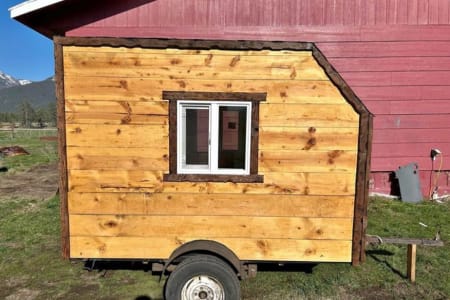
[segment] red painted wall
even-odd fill
[[[450,6],[448,0],[282,0],[158,0],[118,13],[113,11],[108,15],[108,6],[97,19],[94,10],[84,23],[78,14],[76,19],[65,18],[65,24],[76,23],[65,33],[69,36],[151,37],[170,38],[235,39],[263,40],[304,41],[316,42],[319,48],[367,106],[375,114],[372,165],[373,176],[372,191],[389,192],[388,174],[399,166],[411,162],[417,162],[421,171],[423,192],[428,195],[431,165],[430,152],[431,148],[439,148],[448,158],[443,161],[443,170],[450,170]],[[448,175],[441,177],[440,195],[449,189]]]

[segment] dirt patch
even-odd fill
[[[92,298],[92,295],[99,295],[99,286],[95,284],[85,284],[83,285],[76,285],[71,287],[68,292],[64,294],[61,298],[68,299],[88,299]]]
[[[6,297],[5,300],[27,300],[36,299],[40,293],[39,291],[29,289],[25,288],[21,288],[23,289],[20,289],[14,293]]]
[[[4,156],[14,156],[25,155],[29,155],[30,153],[23,148],[19,146],[11,146],[7,147],[1,147],[0,150],[0,154],[2,154]]]
[[[0,176],[0,199],[23,198],[38,200],[45,200],[55,195],[58,187],[58,179],[57,164],[53,162],[52,164],[35,166],[26,171],[18,173],[5,174]]]
[[[384,299],[388,300],[401,299],[447,299],[445,295],[438,291],[426,291],[422,289],[418,286],[409,284],[405,282],[403,283],[399,283],[392,288],[391,289],[379,287],[380,288],[374,287],[363,289],[358,290],[353,292],[354,297],[358,297],[365,300],[373,300]]]

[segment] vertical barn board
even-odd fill
[[[154,232],[148,237],[142,237],[142,231],[134,232],[132,222],[138,222],[139,218],[130,218],[131,210],[149,222],[156,221],[156,213],[149,207],[164,207],[168,201],[178,201],[186,194],[212,197],[205,204],[213,207],[214,199],[234,198],[235,207],[245,207],[252,198],[264,201],[265,197],[289,196],[335,202],[337,211],[342,211],[341,220],[333,222],[332,211],[323,210],[315,224],[324,224],[309,234],[297,235],[297,231],[312,225],[312,221],[306,221],[295,229],[295,223],[287,216],[280,216],[280,209],[268,206],[264,213],[248,214],[249,227],[236,236],[236,228],[208,227],[197,228],[196,237],[191,237],[186,233],[171,233],[169,225],[164,235],[177,234],[177,243],[185,243],[193,238],[205,238],[225,241],[234,247],[240,241],[247,239],[250,248],[242,253],[246,259],[271,260],[288,258],[295,261],[352,261],[352,249],[337,251],[332,249],[335,241],[351,245],[355,239],[354,220],[364,214],[364,208],[357,216],[347,213],[364,204],[365,178],[355,180],[356,171],[365,176],[363,165],[367,156],[366,149],[358,151],[358,137],[361,127],[359,114],[367,110],[317,48],[312,44],[204,41],[195,43],[188,41],[98,39],[62,39],[65,43],[65,74],[71,84],[75,84],[74,77],[85,83],[66,90],[70,120],[68,142],[70,146],[69,179],[71,190],[71,203],[79,203],[93,194],[96,205],[90,205],[89,214],[81,214],[73,210],[73,225],[78,230],[76,235],[70,235],[73,241],[87,241],[75,245],[76,252],[71,257],[88,258],[88,253],[98,253],[98,258],[109,258],[128,252],[131,259],[137,255],[123,249],[109,249],[105,252],[89,241],[109,234],[108,243],[118,248],[118,228],[125,228],[123,239],[142,243],[163,237]],[[162,101],[163,92],[169,85],[174,92],[201,91],[203,86],[210,86],[208,91],[223,92],[220,86],[226,86],[230,93],[267,93],[267,100],[259,110],[269,109],[275,112],[271,119],[267,112],[259,116],[260,142],[269,149],[268,160],[262,165],[263,156],[255,157],[261,167],[257,173],[264,176],[264,183],[210,182],[166,182],[162,180],[164,174],[175,171],[176,161],[164,154],[173,144],[168,145],[169,127],[173,125],[175,107],[152,105]],[[265,217],[286,227],[275,237],[277,246],[283,239],[317,248],[307,248],[304,252],[260,251],[273,242],[258,241],[260,237],[254,224],[260,224]],[[330,84],[335,88],[332,104],[313,94],[306,104],[284,103],[284,98],[296,100],[286,92],[297,86],[302,86],[314,79],[313,90]],[[181,217],[188,208],[166,215],[174,228],[194,226],[209,219],[225,222],[230,218],[223,216],[197,218]],[[155,109],[157,116],[169,121],[169,126],[143,122],[135,125],[132,120],[140,120],[134,108],[145,112],[145,107]],[[89,108],[101,109],[101,102],[110,111],[128,115],[120,125],[111,118],[91,112]],[[101,195],[117,194],[121,194],[113,215]],[[322,163],[305,168],[302,162],[309,154],[312,160],[326,158],[329,169]],[[107,83],[116,80],[122,88],[127,99],[118,104],[113,97],[121,94],[113,91],[117,85]],[[318,242],[327,229],[338,223],[342,224],[334,228],[340,233]],[[305,204],[286,208],[295,216],[304,215]],[[300,110],[299,115],[288,114],[287,122],[282,121],[282,110]],[[290,148],[302,151],[302,160],[292,160]],[[174,250],[172,245],[162,245],[162,253],[169,253]],[[336,195],[357,200],[358,204],[353,201],[337,201]],[[278,165],[273,166],[270,153],[277,153]],[[144,166],[155,159],[161,160],[148,169]],[[101,168],[101,161],[114,161],[105,168]],[[161,84],[136,84],[147,81],[161,81]],[[224,50],[203,50],[217,45]],[[83,228],[97,226],[97,231],[87,231]],[[291,50],[280,56],[278,52],[285,48]],[[144,57],[146,69],[151,72],[141,71]],[[311,255],[316,249],[324,256]],[[305,140],[301,146],[295,144],[298,139]],[[176,45],[181,50],[165,50]],[[221,77],[215,78],[214,72],[222,72]],[[277,136],[275,132],[286,132],[285,136]],[[233,194],[241,194],[242,200],[237,199]],[[85,220],[93,225],[78,224]],[[246,78],[246,84],[241,84],[240,78]],[[95,90],[106,95],[93,95]],[[147,195],[161,195],[147,199]],[[106,156],[94,161],[95,156]],[[261,86],[261,80],[270,83]],[[109,146],[115,151],[105,151]],[[127,151],[130,144],[134,151]],[[253,72],[258,68],[265,72]],[[184,72],[191,68],[195,72]],[[116,48],[123,45],[130,48]],[[102,68],[109,68],[107,74]],[[158,150],[152,147],[158,143]],[[93,96],[85,97],[86,92]]]

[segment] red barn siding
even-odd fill
[[[262,0],[258,1],[244,0],[224,0],[220,1],[200,0],[168,0],[151,2],[120,13],[112,13],[108,17],[80,26],[74,26],[65,33],[69,36],[155,37],[180,38],[279,40],[316,42],[320,49],[368,107],[375,114],[374,125],[372,168],[374,174],[373,191],[388,191],[389,173],[405,163],[417,162],[420,167],[424,194],[428,194],[429,180],[425,180],[430,173],[431,168],[430,149],[439,148],[445,155],[450,153],[450,8],[448,0],[379,0],[375,1],[355,0]],[[448,183],[442,175],[440,193],[448,188]],[[444,160],[443,169],[450,170],[450,160]],[[66,23],[72,22],[66,18]]]
[[[449,5],[447,0],[307,0],[285,0],[281,1],[273,0],[224,0],[220,1],[202,0],[193,1],[189,0],[166,0],[164,1],[152,1],[144,5],[115,14],[111,17],[94,22],[89,25],[99,27],[113,27],[119,25],[127,27],[143,27],[180,25],[197,26],[225,26],[229,27],[250,26],[282,26],[317,25],[321,26],[334,25],[367,25],[371,26],[404,24],[411,25],[440,24],[449,24]],[[102,14],[109,9],[113,9],[111,4],[110,7],[104,7]]]

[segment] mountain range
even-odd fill
[[[56,101],[54,79],[53,77],[40,81],[33,82],[28,80],[17,79],[0,71],[0,112],[17,112],[19,105],[23,102],[29,102],[34,109],[48,106],[49,103],[53,103]]]
[[[31,81],[27,80],[25,80],[17,79],[11,76],[0,71],[0,89],[17,86],[25,85],[31,83]]]

